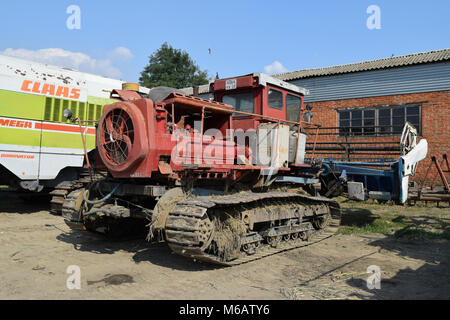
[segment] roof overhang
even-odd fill
[[[249,80],[245,81],[248,84],[242,86],[267,86],[268,84],[282,88],[302,95],[307,95],[310,93],[308,89],[287,82],[273,77],[267,74],[258,72],[242,76],[219,79],[221,82],[226,82],[228,80],[233,80],[235,79],[246,80],[242,78],[248,78],[252,77],[258,81],[255,84],[254,81],[249,82]],[[211,84],[215,84],[216,80],[210,80],[208,84],[203,85],[199,86],[199,94],[204,94],[211,93]],[[181,89],[188,95],[193,95],[193,87],[190,87]],[[217,91],[226,90],[223,88],[214,90]],[[224,87],[226,84],[222,83],[220,87]],[[242,81],[237,81],[241,82],[242,85]],[[240,84],[239,87],[242,87]]]
[[[265,86],[269,84],[276,86],[298,93],[302,95],[307,95],[309,94],[309,90],[305,88],[292,84],[263,73],[257,72],[258,73],[253,73],[253,76],[258,78],[258,81],[259,85]]]

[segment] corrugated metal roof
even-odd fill
[[[305,96],[305,102],[311,102],[337,100],[368,97],[387,96],[424,92],[441,91],[450,90],[450,61],[439,62],[426,64],[418,64],[395,68],[388,68],[363,72],[358,72],[305,78],[289,81],[293,84],[310,89],[310,95]]]
[[[309,69],[290,72],[274,75],[275,78],[286,81],[312,77],[324,76],[347,73],[382,69],[412,65],[444,61],[450,60],[450,48],[440,50],[393,57],[356,63],[323,68]]]

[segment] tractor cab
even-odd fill
[[[259,123],[270,122],[278,122],[281,120],[288,123],[300,122],[303,109],[303,103],[304,95],[308,94],[308,90],[280,80],[262,73],[255,73],[238,77],[223,79],[216,79],[210,86],[210,91],[214,93],[214,100],[227,104],[232,105],[237,112],[233,114],[233,122],[235,126],[244,129],[256,129]],[[258,118],[255,114],[263,116]]]
[[[270,159],[270,167],[285,168],[294,165],[304,165],[306,137],[301,127],[309,124],[302,120],[304,95],[309,94],[308,90],[280,80],[263,73],[254,73],[243,76],[216,80],[210,84],[210,92],[214,94],[214,100],[226,104],[233,106],[233,113],[232,120],[234,129],[241,129],[248,134],[252,131],[256,132],[256,147],[246,143],[245,147],[250,149],[253,155],[258,154],[257,163],[267,165],[267,161],[261,161],[262,158]]]

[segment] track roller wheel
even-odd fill
[[[199,238],[201,242],[201,249],[203,250],[207,248],[211,243],[213,237],[214,231],[214,226],[210,219],[206,218],[201,221],[199,225],[200,230],[199,234]]]
[[[248,243],[250,244],[245,244],[242,246],[242,250],[249,255],[255,254],[256,252],[256,248],[257,248],[255,244],[256,243]]]
[[[312,230],[306,230],[308,231],[300,232],[300,238],[304,241],[309,241],[312,235]]]
[[[328,226],[331,216],[330,218],[330,214],[325,214],[327,215],[323,215],[316,217],[313,221],[313,225],[316,230],[318,230],[326,228]]]
[[[278,247],[279,243],[280,245],[281,240],[281,236],[270,236],[272,237],[267,237],[267,242],[270,246],[274,248]]]

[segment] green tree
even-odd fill
[[[164,44],[149,57],[149,63],[141,73],[139,80],[140,85],[150,88],[158,86],[165,86],[177,88],[182,88],[200,85],[208,83],[208,74],[206,70],[202,71],[190,57],[186,51],[179,49],[175,49],[165,42]]]

